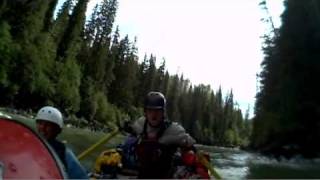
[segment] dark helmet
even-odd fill
[[[149,92],[146,97],[145,99],[144,106],[145,109],[160,109],[165,110],[166,104],[166,100],[163,94],[159,92]]]

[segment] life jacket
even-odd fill
[[[65,146],[65,144],[55,139],[51,139],[47,141],[55,151],[55,153],[56,153],[63,164],[68,175],[70,179],[86,179],[88,178],[87,174],[85,170],[81,165],[74,154],[70,149]]]
[[[210,179],[210,175],[208,170],[202,163],[199,159],[198,155],[192,150],[186,150],[188,151],[183,151],[181,154],[181,160],[182,162],[178,165],[174,174],[174,178],[177,179]],[[205,153],[201,152],[201,155],[209,161],[210,159],[210,157],[208,153]]]
[[[112,179],[117,178],[117,174],[122,166],[122,157],[120,153],[115,149],[110,149],[101,153],[101,154],[97,159],[95,163],[95,174],[100,174],[101,177],[99,178],[108,179]]]
[[[183,164],[187,166],[191,166],[195,164],[196,158],[197,158],[195,153],[191,150],[190,150],[186,152],[183,152],[182,154],[182,158],[181,156]]]
[[[129,136],[126,140],[124,144],[119,147],[122,149],[122,158],[123,168],[133,169],[137,169],[137,161],[136,150],[135,150],[137,142],[137,138],[133,136]]]
[[[149,139],[147,136],[147,121],[145,121],[142,134],[138,138],[138,142],[136,148],[136,152],[139,164],[139,173],[138,178],[158,179],[165,178],[172,178],[173,172],[172,173],[173,167],[173,157],[177,147],[161,144],[158,140],[163,134],[166,129],[172,124],[166,121],[162,124],[159,131],[154,139]]]

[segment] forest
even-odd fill
[[[158,59],[153,54],[145,55],[144,59],[139,59],[136,43],[139,37],[132,40],[128,36],[120,37],[120,29],[116,27],[114,23],[118,6],[117,0],[104,0],[95,7],[89,17],[86,17],[88,0],[66,0],[61,7],[57,7],[58,0],[0,0],[0,106],[34,113],[41,107],[45,105],[53,105],[61,110],[68,122],[89,127],[109,126],[125,120],[133,121],[143,114],[143,101],[146,94],[150,91],[160,91],[167,97],[167,112],[169,120],[181,123],[190,134],[200,143],[211,145],[228,146],[245,146],[249,144],[252,122],[249,118],[249,110],[242,112],[233,96],[232,88],[227,92],[222,92],[222,88],[214,90],[208,85],[202,84],[193,84],[182,74],[169,74],[166,65],[166,58]],[[316,72],[304,74],[302,70],[309,67],[316,69],[317,47],[315,43],[319,36],[315,33],[308,39],[314,46],[309,50],[310,64],[303,64],[299,58],[295,59],[297,64],[286,71],[286,77],[282,74],[272,75],[277,82],[262,82],[263,86],[262,91],[258,94],[259,98],[256,110],[257,115],[254,120],[254,133],[265,133],[253,138],[253,147],[264,146],[280,132],[284,133],[292,131],[294,126],[302,122],[296,115],[302,115],[297,111],[289,116],[284,116],[289,114],[300,99],[295,97],[297,101],[284,109],[280,109],[268,102],[274,100],[289,104],[288,98],[297,95],[298,88],[287,94],[287,89],[296,87],[300,84],[290,83],[291,75],[300,79],[299,83],[309,87],[315,83]],[[268,62],[286,55],[302,45],[306,39],[301,37],[301,43],[291,47],[283,46],[289,43],[291,36],[297,36],[307,31],[299,26],[279,31],[286,36],[266,41],[264,71],[275,66]],[[279,100],[280,92],[271,99],[269,95],[269,88],[281,88],[271,83],[279,83],[279,76],[286,79],[285,86],[289,85],[285,90],[283,85],[280,93],[286,93],[286,97]],[[275,124],[269,123],[264,123],[265,118],[273,117],[273,123],[293,117],[296,123],[282,129],[270,128]],[[304,90],[300,96],[308,95],[307,107],[312,107],[315,100],[311,95],[317,95],[317,88]],[[287,49],[283,53],[276,56],[269,52],[275,48]],[[315,23],[320,19],[315,19],[308,27],[315,32],[317,27]],[[266,72],[261,74],[263,81],[270,76]],[[315,121],[310,119],[310,128],[314,128]],[[320,112],[316,109],[307,109],[312,113]],[[294,74],[294,68],[299,68],[299,74]],[[301,53],[299,57],[303,58],[306,52]],[[298,4],[306,4],[298,1],[292,1]],[[305,81],[309,77],[313,77],[309,81]],[[274,45],[281,42],[282,46]],[[267,107],[276,108],[263,110]],[[288,26],[294,26],[288,21]],[[275,133],[265,134],[270,131]],[[277,116],[284,112],[283,116]],[[284,59],[285,63],[290,60]]]
[[[161,91],[167,98],[167,113],[170,120],[181,123],[191,135],[195,137],[199,143],[223,146],[248,146],[252,149],[267,154],[291,156],[301,154],[307,157],[319,156],[320,148],[320,114],[320,88],[317,84],[320,73],[320,2],[313,0],[295,0],[285,1],[285,9],[281,17],[282,25],[276,29],[268,12],[262,21],[269,27],[270,31],[263,36],[264,42],[262,46],[264,56],[259,77],[259,90],[256,95],[256,100],[253,119],[249,119],[249,109],[245,112],[241,112],[231,89],[225,93],[221,87],[215,91],[208,85],[202,84],[194,85],[182,74],[169,74],[166,65],[166,58],[159,59],[151,54],[139,60],[137,43],[139,36],[132,41],[128,36],[120,37],[120,29],[115,26],[114,22],[117,12],[118,4],[116,0],[104,0],[94,8],[90,16],[86,18],[88,0],[67,0],[57,9],[58,0],[25,0],[20,1],[2,0],[0,6],[0,106],[34,112],[44,105],[52,105],[61,109],[68,121],[85,126],[107,126],[126,120],[133,121],[143,114],[143,100],[148,91]],[[265,0],[260,2],[261,11],[269,11]]]
[[[266,16],[265,21],[270,28],[270,32],[265,34],[264,39],[263,49],[265,57],[262,63],[262,71],[259,76],[261,88],[257,95],[255,107],[255,116],[253,119],[253,130],[251,138],[251,147],[264,153],[273,155],[291,157],[297,154],[301,154],[306,157],[319,157],[320,149],[320,143],[318,140],[320,137],[320,88],[318,85],[320,74],[320,1],[310,0],[287,0],[285,3],[285,9],[281,17],[282,25],[278,28],[274,28],[272,18]],[[261,1],[260,5],[264,10],[268,11],[265,1]]]

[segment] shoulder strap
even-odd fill
[[[171,122],[169,121],[164,121],[162,124],[158,133],[157,136],[158,139],[162,136],[165,131],[171,124]]]

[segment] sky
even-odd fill
[[[121,36],[124,37],[127,33],[132,42],[137,36],[137,44],[140,60],[142,60],[145,54],[149,55],[152,54],[156,56],[158,65],[165,59],[167,68],[170,74],[183,73],[184,77],[189,79],[193,85],[197,85],[201,83],[208,85],[215,91],[221,86],[225,95],[232,89],[234,95],[234,99],[238,104],[244,114],[249,105],[250,107],[250,117],[252,117],[257,85],[256,74],[261,71],[260,64],[263,59],[263,54],[261,50],[262,41],[261,37],[269,26],[263,23],[260,19],[266,16],[264,12],[258,5],[260,0],[165,0],[118,0],[118,9],[114,25],[119,27]],[[267,4],[276,27],[280,26],[280,15],[283,10],[283,0],[268,0]],[[89,0],[87,15],[90,15],[90,9],[101,0]]]

